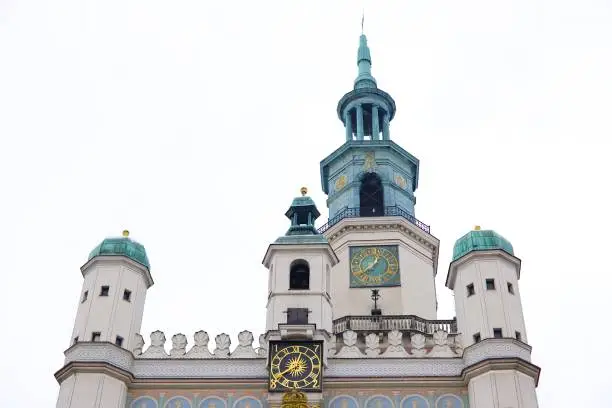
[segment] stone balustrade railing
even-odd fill
[[[456,320],[428,320],[412,315],[381,315],[379,316],[347,316],[334,320],[333,325],[333,330],[334,334],[340,334],[347,330],[352,330],[358,332],[380,332],[396,330],[403,332],[413,331],[431,335],[439,330],[443,330],[450,334],[457,334],[457,328]]]
[[[327,357],[332,358],[384,358],[413,357],[459,357],[464,353],[458,333],[450,333],[441,327],[431,333],[411,332],[403,332],[396,329],[388,330],[363,331],[345,330],[339,335],[334,335],[329,343]],[[221,333],[215,337],[215,347],[211,353],[209,346],[209,334],[202,330],[195,333],[193,337],[194,345],[188,350],[187,337],[183,334],[174,334],[171,340],[172,346],[169,352],[165,349],[166,339],[164,333],[158,330],[151,333],[150,338],[150,344],[146,349],[144,339],[140,334],[136,334],[136,341],[133,353],[136,358],[143,359],[183,358],[190,359],[241,358],[266,358],[268,350],[268,344],[264,334],[259,336],[259,347],[255,348],[253,344],[254,338],[250,331],[243,331],[238,334],[238,345],[230,352],[231,340],[229,334]]]

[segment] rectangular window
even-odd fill
[[[88,290],[84,291],[81,301],[81,303],[83,303],[87,300],[88,296],[88,291],[86,291]]]
[[[500,328],[494,328],[493,330],[493,334],[494,338],[502,338],[502,329]]]
[[[477,333],[473,335],[474,344],[475,343],[477,343],[481,341],[481,337],[480,333]]]
[[[474,284],[470,284],[466,286],[467,290],[467,296],[469,297],[475,294]]]
[[[306,308],[287,308],[287,324],[308,324],[308,318],[309,310]]]
[[[129,302],[131,301],[131,296],[132,292],[129,290],[125,289],[123,295],[123,300]]]
[[[74,338],[73,341],[73,345],[77,343],[78,341],[78,336]]]
[[[120,346],[118,347],[122,347],[123,341],[124,341],[123,337],[119,336],[116,336],[115,345]]]
[[[510,294],[514,294],[514,291],[512,283],[509,283],[508,281],[507,285],[508,291]]]
[[[101,338],[101,333],[99,332],[93,332],[91,338],[92,340],[90,341],[95,342],[99,342]]]
[[[515,336],[517,340],[521,341],[521,333],[519,331],[515,331]]]
[[[486,279],[486,289],[489,290],[495,290],[495,283],[494,279]]]
[[[109,286],[103,286],[101,287],[100,296],[108,296],[109,294]]]

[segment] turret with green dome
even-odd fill
[[[113,237],[104,239],[101,243],[92,250],[89,255],[88,261],[98,256],[124,256],[144,266],[148,271],[150,268],[150,264],[144,246],[130,238],[129,237],[129,231],[124,230],[121,237]]]
[[[513,246],[508,240],[499,234],[492,230],[481,230],[479,226],[477,226],[472,230],[457,240],[453,249],[453,261],[454,261],[473,251],[496,250],[502,250],[511,255],[514,255]]]

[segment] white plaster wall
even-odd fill
[[[268,310],[266,326],[266,330],[274,330],[278,329],[278,323],[287,323],[287,316],[286,312],[287,308],[307,308],[310,312],[308,316],[309,323],[316,324],[316,329],[323,329],[332,332],[331,305],[326,296],[321,292],[299,291],[292,291],[278,294],[273,294],[268,304]]]
[[[114,260],[107,262],[103,261],[95,262],[85,270],[83,287],[79,297],[79,302],[75,324],[71,338],[71,345],[74,338],[78,336],[80,341],[91,341],[92,332],[101,332],[101,341],[108,341],[114,343],[117,335],[124,338],[123,347],[129,350],[133,349],[134,334],[140,331],[141,327],[147,290],[145,278],[131,263]],[[130,302],[122,300],[125,288],[132,292]],[[100,296],[101,286],[109,286],[109,296]],[[82,295],[85,290],[89,291],[87,300],[81,304]]]
[[[326,249],[310,250],[295,246],[296,250],[276,250],[271,258],[269,272],[269,297],[267,307],[266,330],[277,330],[279,323],[285,324],[287,320],[286,308],[306,308],[310,309],[309,323],[314,323],[319,328],[331,331],[332,327],[331,312],[332,305],[328,295],[329,288],[327,288],[326,270],[330,269],[333,261],[329,256]],[[289,290],[289,280],[291,263],[299,259],[308,261],[310,272],[309,290]]]
[[[458,329],[462,333],[465,346],[473,344],[473,334],[480,333],[482,339],[493,337],[493,328],[501,328],[503,337],[515,337],[515,331],[519,331],[521,335],[521,341],[527,342],[525,327],[517,280],[516,266],[500,256],[486,254],[488,255],[476,255],[467,262],[458,266],[454,290]],[[496,290],[486,290],[486,279],[494,279]],[[469,284],[474,284],[475,294],[468,297],[467,288]],[[512,284],[514,289],[514,294],[509,294],[507,286],[508,282]]]
[[[468,385],[469,399],[470,408],[538,408],[534,379],[515,370],[506,370],[504,371],[494,371],[486,373],[471,379]]]
[[[371,288],[350,288],[350,246],[381,245],[398,245],[401,287],[379,287],[381,298],[378,303],[378,307],[382,309],[383,315],[414,315],[427,319],[437,319],[433,256],[431,250],[416,242],[405,234],[399,231],[389,231],[383,230],[374,232],[351,232],[332,242],[332,246],[340,261],[332,270],[332,279],[333,318],[337,319],[349,315],[370,315],[373,304],[371,297]]]
[[[56,407],[59,408],[93,408],[124,407],[126,403],[127,387],[123,382],[105,374],[95,373],[75,373],[60,384],[60,391]]]

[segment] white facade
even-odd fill
[[[147,268],[123,256],[97,256],[86,263],[81,270],[84,279],[71,338],[71,346],[84,342],[108,342],[127,350],[133,350],[136,346],[136,336],[141,329],[147,290],[153,283],[150,273]],[[124,381],[106,373],[89,372],[85,371],[76,372],[61,382],[57,408],[113,407],[124,406],[126,398],[127,387]]]
[[[515,338],[527,343],[527,337],[520,296],[518,281],[520,274],[520,260],[500,250],[493,251],[475,251],[467,254],[450,265],[447,286],[454,291],[458,329],[463,335],[463,341],[465,346],[475,343],[478,337],[482,339],[495,337],[495,330],[501,330],[501,336],[498,331],[496,335],[505,338]]]
[[[110,257],[98,256],[87,263],[81,268],[84,279],[73,331],[71,338],[71,344],[77,341],[92,341],[93,333],[100,333],[100,338],[95,341],[116,342],[118,336],[123,339],[122,347],[131,350],[134,346],[134,340],[135,334],[140,332],[144,310],[147,289],[153,284],[149,271],[144,267],[128,258],[114,256]],[[124,300],[125,294],[130,296]]]
[[[279,324],[287,324],[287,308],[305,308],[309,310],[308,319],[309,324],[314,324],[319,329],[332,333],[332,299],[330,295],[331,275],[332,268],[338,261],[329,244],[322,244],[318,243],[299,245],[271,244],[264,259],[264,265],[269,269],[269,281],[266,326],[267,331],[279,330]],[[309,288],[305,290],[290,289],[289,279],[291,266],[294,261],[305,261],[309,267]]]
[[[334,300],[333,319],[351,315],[370,315],[373,305],[370,288],[350,288],[348,271],[350,263],[349,254],[351,246],[381,245],[398,245],[398,252],[401,286],[379,288],[381,297],[378,305],[384,315],[413,315],[428,319],[437,319],[437,311],[435,281],[439,241],[401,217],[370,217],[343,220],[325,232],[340,261],[332,271],[332,296]]]
[[[500,370],[483,374],[471,379],[468,386],[470,399],[470,408],[490,408],[494,407],[507,408],[537,408],[538,404],[535,390],[536,386],[533,378],[521,372],[514,370]]]

